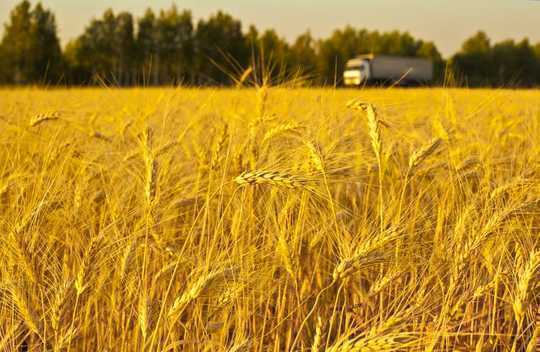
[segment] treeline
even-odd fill
[[[526,39],[520,42],[506,41],[492,45],[485,33],[480,32],[466,41],[461,51],[445,62],[434,43],[417,39],[406,32],[393,31],[384,33],[348,27],[334,31],[329,38],[315,39],[308,31],[289,43],[273,30],[258,31],[254,26],[244,29],[240,21],[221,11],[196,23],[190,11],[173,7],[158,12],[148,9],[140,19],[127,12],[115,13],[111,10],[105,11],[101,18],[91,20],[82,34],[62,48],[59,42],[54,14],[39,3],[34,6],[28,1],[24,0],[13,9],[6,24],[0,47],[0,84],[86,85],[103,83],[117,86],[178,84],[193,85],[229,85],[251,66],[263,67],[279,80],[287,80],[299,76],[316,85],[340,84],[344,66],[347,60],[357,55],[367,53],[427,57],[435,62],[437,82],[442,83],[448,68],[464,83],[471,86],[520,85],[532,86],[540,83],[540,43],[533,47]]]
[[[450,64],[461,77],[462,82],[469,86],[482,86],[531,87],[540,85],[540,43],[531,46],[528,39],[524,39],[519,42],[512,40],[507,40],[491,45],[490,40],[485,32],[480,32],[465,41],[462,46],[461,51],[451,58]]]

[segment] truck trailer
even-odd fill
[[[371,83],[410,84],[429,84],[433,79],[433,62],[425,58],[367,54],[359,56],[348,61],[345,68],[343,76],[345,86],[358,86]]]

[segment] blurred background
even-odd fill
[[[429,58],[434,64],[434,85],[526,87],[537,86],[540,82],[540,33],[537,29],[540,18],[540,1],[523,0],[437,1],[410,0],[405,3],[397,0],[365,1],[336,0],[331,2],[301,0],[256,2],[244,0],[230,1],[202,1],[188,0],[176,3],[164,0],[150,2],[139,0],[109,1],[101,0],[87,1],[50,0],[41,2],[2,0],[0,4],[0,20],[3,24],[0,47],[0,84],[87,85],[103,84],[119,86],[146,85],[231,85],[249,68],[262,67],[279,82],[301,77],[302,84],[321,85],[340,85],[347,60],[366,53]]]

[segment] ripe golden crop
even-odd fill
[[[535,351],[539,336],[540,278],[540,92],[534,91],[435,89],[293,89],[264,87],[259,89],[139,89],[3,90],[0,96],[0,351],[245,351]]]

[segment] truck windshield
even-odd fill
[[[366,67],[365,66],[364,64],[359,64],[361,65],[347,65],[347,69],[349,70],[353,70],[364,71]]]
[[[347,67],[348,70],[356,70],[363,71],[365,69],[363,63],[362,65],[348,66]]]

